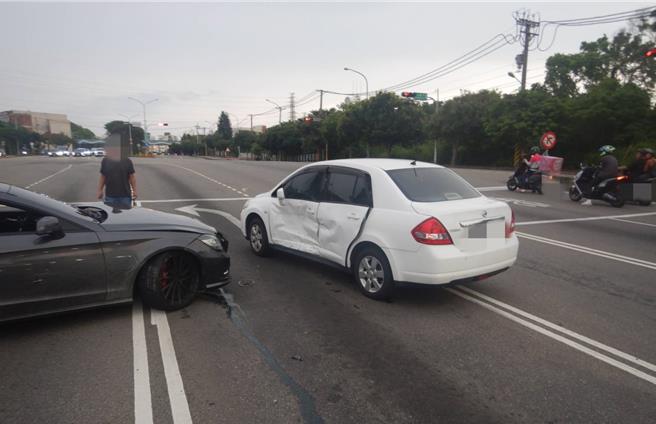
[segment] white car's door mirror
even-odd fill
[[[277,199],[281,202],[285,199],[285,195],[284,190],[281,186],[276,192]]]

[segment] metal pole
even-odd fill
[[[356,73],[360,75],[364,78],[366,86],[366,99],[368,99],[369,93],[368,84],[368,80],[366,76],[361,72],[357,71],[357,70],[346,67],[344,67],[344,70],[347,71],[351,71]]]
[[[132,97],[128,97],[129,99],[137,102],[142,105],[143,111],[144,133],[144,141],[147,145],[149,141],[149,137],[148,130],[146,116],[146,105],[150,104],[159,100],[158,98],[145,102],[142,101],[138,99]]]
[[[321,89],[317,91],[321,92],[320,93],[320,106],[319,110],[322,111],[323,99],[324,90]]]
[[[253,132],[253,116],[254,115],[250,114],[250,131]]]

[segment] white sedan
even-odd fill
[[[241,213],[241,228],[255,254],[265,256],[274,249],[286,251],[333,264],[351,271],[358,286],[366,296],[377,299],[389,298],[394,288],[394,281],[427,284],[444,284],[482,279],[508,269],[517,260],[518,240],[514,233],[514,214],[506,203],[487,198],[454,172],[439,165],[399,159],[350,159],[314,163],[301,168],[280,182],[272,191],[261,194],[246,202]]]

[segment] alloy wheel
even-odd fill
[[[379,260],[372,256],[364,256],[361,260],[358,266],[358,274],[360,283],[367,292],[372,293],[378,292],[382,287],[384,283],[384,279],[385,275],[383,266]]]

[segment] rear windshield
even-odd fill
[[[444,168],[408,168],[387,171],[388,174],[409,200],[417,202],[435,202],[466,199],[480,197],[481,195],[463,179],[451,170]]]

